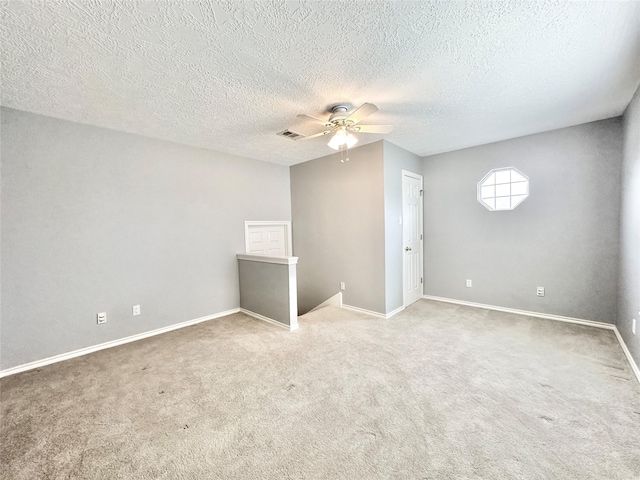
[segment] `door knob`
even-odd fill
[[[412,250],[411,247],[407,247],[409,246],[405,247],[405,251],[411,251]]]

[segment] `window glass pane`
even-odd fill
[[[493,198],[485,198],[487,199],[482,199],[482,202],[486,204],[491,210],[494,210],[495,208],[495,199]]]
[[[526,183],[527,179],[526,178],[514,169],[511,169],[511,182],[516,182],[525,181]]]
[[[497,197],[508,196],[510,195],[510,184],[498,184],[500,185],[496,185],[496,193],[495,193]]]
[[[509,183],[510,181],[510,169],[505,169],[507,170],[500,170],[495,172],[496,180],[495,184],[505,183]]]
[[[516,183],[512,183],[511,186],[511,195],[523,195],[527,194],[527,182],[518,182]]]
[[[484,198],[495,197],[495,186],[491,185],[492,186],[485,186],[481,187],[481,196],[484,200]]]
[[[495,184],[495,173],[492,173],[482,184],[483,186],[487,185],[491,185]]]
[[[500,197],[496,198],[496,204],[495,209],[498,210],[507,210],[511,209],[510,197]]]
[[[527,198],[527,195],[517,195],[511,197],[511,207],[512,209],[516,207],[518,205],[525,199]]]

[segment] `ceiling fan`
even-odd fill
[[[377,106],[371,103],[365,103],[351,113],[348,112],[348,106],[341,104],[334,105],[329,109],[332,113],[328,120],[322,120],[312,116],[304,114],[297,115],[298,118],[321,125],[323,130],[306,136],[302,134],[295,140],[306,140],[327,135],[332,135],[327,145],[336,150],[340,150],[352,148],[356,144],[359,139],[353,133],[369,133],[384,134],[389,133],[393,130],[393,125],[359,125],[359,122],[379,110]],[[295,129],[290,129],[290,131],[295,131]]]

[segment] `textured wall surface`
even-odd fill
[[[237,253],[244,252],[244,220],[290,220],[289,171],[285,167],[76,123],[2,108],[1,260],[2,328],[0,365],[2,369],[238,307],[239,303]],[[107,311],[107,324],[96,325],[96,313]],[[131,308],[140,303],[142,314],[133,318]]]
[[[620,187],[622,151],[622,131],[620,119],[612,119],[424,158],[425,199],[425,294],[487,304],[613,323],[616,319],[618,287]],[[476,201],[476,185],[490,169],[514,166],[530,178],[530,196],[514,210],[491,212]],[[536,297],[536,286],[546,287],[546,297]],[[465,279],[473,280],[473,288],[465,288]]]
[[[346,290],[343,294],[343,303],[385,314],[385,277],[383,162],[383,142],[377,142],[349,151],[350,162],[340,163],[340,153],[292,166],[290,170],[291,182],[293,245],[294,255],[299,257],[298,268],[298,302],[300,314],[305,313],[338,292],[341,281],[346,282]]]
[[[256,159],[293,164],[332,153],[321,138],[298,143],[274,134],[296,124],[296,113],[322,116],[330,103],[345,102],[358,106],[366,101],[378,104],[382,110],[366,121],[396,126],[386,139],[418,155],[422,156],[621,115],[638,85],[640,64],[640,2],[475,2],[315,1],[266,2],[209,0],[188,2],[51,0],[0,2],[2,13],[2,105],[61,118],[199,146]],[[378,141],[379,135],[362,135],[362,142]]]
[[[640,88],[635,94],[631,103],[625,112],[623,119],[624,137],[624,155],[622,171],[622,184],[620,252],[620,299],[617,324],[619,330],[638,365],[640,365]],[[632,334],[632,321],[636,318],[636,334]]]
[[[384,190],[385,248],[385,284],[386,314],[404,305],[403,290],[403,264],[404,260],[403,225],[399,223],[399,219],[403,214],[402,187],[402,169],[418,174],[422,174],[422,158],[384,140]]]

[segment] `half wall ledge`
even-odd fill
[[[237,254],[239,276],[240,298],[240,311],[259,319],[290,330],[296,330],[298,326],[297,285],[296,267],[299,257],[278,257],[259,255]]]

